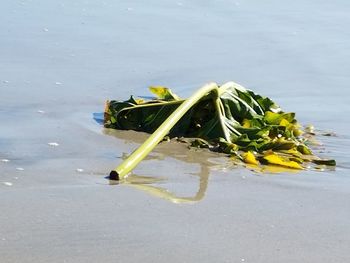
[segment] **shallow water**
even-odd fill
[[[21,1],[4,0],[1,4],[0,29],[0,181],[0,262],[84,262],[88,260],[110,262],[291,262],[346,262],[350,260],[348,249],[350,242],[350,207],[347,200],[350,196],[349,116],[350,50],[349,18],[350,5],[345,1],[294,1],[288,4],[276,1],[147,1],[60,1],[56,3],[41,0]],[[130,94],[147,96],[146,87],[152,84],[167,85],[184,97],[205,83],[211,81],[222,82],[233,80],[275,100],[285,111],[296,111],[298,120],[304,124],[312,123],[318,130],[335,132],[337,136],[317,138],[324,143],[323,156],[336,159],[338,164],[335,171],[268,174],[258,174],[240,167],[232,167],[224,157],[213,153],[188,151],[185,145],[176,143],[162,144],[134,170],[136,175],[149,177],[136,178],[134,184],[114,185],[105,179],[106,174],[146,138],[145,134],[124,131],[111,133],[101,128],[92,118],[92,113],[102,111],[105,99],[126,99]],[[157,196],[161,193],[138,188],[142,185],[161,187],[178,196],[201,201],[177,205]]]

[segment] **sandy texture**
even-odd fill
[[[350,204],[349,104],[350,38],[348,29],[350,6],[346,1],[294,1],[290,3],[275,1],[110,1],[33,1],[2,0],[1,4],[0,37],[0,262],[199,262],[350,262]],[[296,111],[298,119],[304,124],[312,123],[321,130],[335,132],[337,137],[318,137],[325,144],[317,148],[321,155],[337,159],[338,165],[335,171],[268,174],[258,174],[241,167],[235,167],[224,157],[215,153],[190,151],[182,144],[173,142],[162,144],[135,170],[134,184],[111,184],[104,176],[147,137],[143,133],[106,131],[92,119],[92,113],[102,111],[105,99],[126,99],[130,94],[147,96],[146,87],[151,84],[165,84],[181,95],[187,96],[204,83],[214,80],[221,83],[234,80],[262,94],[270,96],[286,110]],[[178,197],[200,200],[197,202],[176,204],[155,196],[166,189]],[[148,192],[156,186],[159,192]]]

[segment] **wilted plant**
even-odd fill
[[[152,133],[150,137],[110,174],[110,178],[119,180],[125,177],[166,136],[173,137],[184,137],[193,138],[191,146],[207,148],[211,150],[229,154],[233,159],[253,165],[277,165],[295,169],[305,169],[305,163],[312,162],[316,164],[335,165],[335,160],[323,160],[312,154],[299,124],[295,118],[295,113],[284,113],[279,106],[270,99],[259,95],[233,82],[229,82],[219,87],[216,83],[211,83],[204,86],[187,99],[181,99],[166,87],[150,87],[150,91],[157,96],[154,100],[145,101],[131,97],[128,101],[107,101],[105,111],[104,126],[108,128],[140,131]]]

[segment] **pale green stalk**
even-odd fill
[[[215,107],[217,112],[217,116],[219,120],[221,128],[222,128],[223,133],[226,140],[226,141],[231,142],[230,135],[228,130],[226,126],[225,127],[224,118],[224,111],[222,103],[219,96],[218,96],[215,101]]]
[[[124,161],[114,170],[111,171],[110,175],[110,179],[118,180],[122,179],[138,165],[158,144],[170,131],[176,124],[185,114],[189,110],[199,101],[206,95],[211,92],[215,92],[215,98],[219,97],[219,89],[217,83],[209,83],[200,89],[182,103],[163,123],[141,146],[137,149]]]

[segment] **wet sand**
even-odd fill
[[[194,262],[350,262],[348,249],[350,245],[350,172],[349,99],[350,37],[348,30],[350,6],[344,1],[296,1],[287,4],[274,1],[182,1],[74,1],[5,1],[1,3],[0,30],[0,254],[0,262]],[[92,117],[93,112],[102,112],[105,99],[126,99],[130,95],[147,95],[147,86],[152,84],[167,85],[184,98],[208,81],[223,82],[233,80],[275,100],[285,111],[295,111],[302,124],[313,124],[318,130],[335,132],[336,136],[317,136],[323,144],[315,150],[323,156],[337,159],[336,170],[273,173],[260,174],[242,167],[233,166],[223,155],[202,151],[188,150],[184,144],[173,142],[163,143],[137,167],[130,184],[114,184],[104,177],[148,136],[134,132],[104,130]]]

